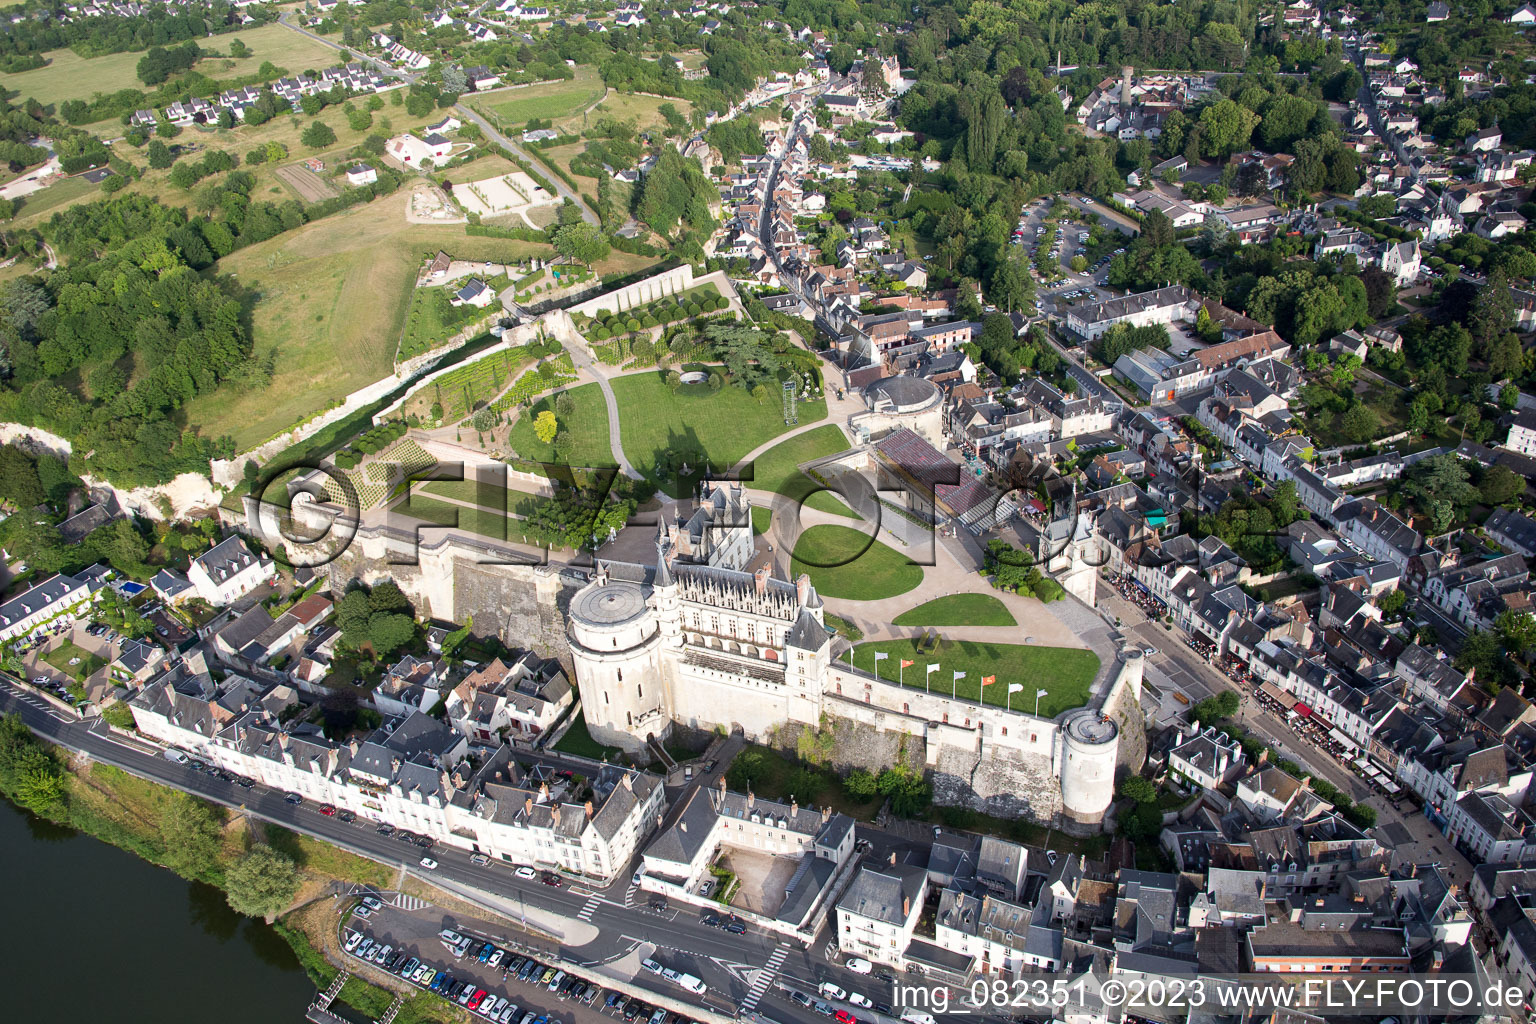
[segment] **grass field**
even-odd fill
[[[802,533],[795,546],[791,569],[791,577],[806,571],[821,596],[854,600],[876,600],[897,596],[920,586],[924,570],[890,547],[850,527],[823,524],[814,526]]]
[[[846,450],[850,445],[841,428],[834,424],[828,424],[785,440],[754,459],[751,465],[751,488],[772,491],[809,508],[859,519],[838,496],[820,488],[820,485],[797,468],[801,463]]]
[[[77,681],[82,682],[107,663],[99,656],[91,653],[69,641],[65,642],[45,655],[44,660],[55,668]],[[71,665],[71,659],[78,659],[78,663]]]
[[[679,98],[610,92],[587,116],[587,123],[594,124],[607,116],[620,121],[632,121],[640,131],[666,123],[659,113],[660,106],[670,102],[686,118],[691,114],[692,102]],[[562,122],[556,118],[556,126],[574,133],[581,131],[584,126],[578,112]]]
[[[718,471],[732,467],[748,453],[787,429],[779,402],[772,396],[761,404],[745,390],[729,386],[712,393],[707,384],[682,385],[674,394],[659,373],[637,373],[614,379],[612,385],[619,404],[622,442],[626,455],[639,472],[649,475],[663,453],[679,444],[703,451]],[[802,424],[826,418],[826,405],[820,398],[801,406]]]
[[[622,752],[617,748],[603,746],[592,737],[586,725],[583,712],[578,712],[570,726],[561,738],[554,746],[555,750],[596,760],[606,759],[615,760]]]
[[[568,118],[604,96],[605,86],[597,70],[589,65],[575,68],[575,77],[571,80],[516,89],[494,94],[477,105],[498,118],[509,128],[525,123],[534,118],[557,120]]]
[[[519,489],[508,482],[493,482],[488,479],[482,483],[473,478],[459,481],[433,481],[415,485],[415,492],[455,499],[519,517],[528,517],[543,498],[537,494]]]
[[[573,442],[570,464],[578,466],[613,466],[614,461],[609,443],[606,405],[597,384],[587,384],[568,390],[576,407],[570,420],[560,422],[560,429],[570,432]],[[541,443],[534,434],[533,423],[540,412],[555,411],[555,395],[547,395],[522,413],[510,432],[510,444],[520,457],[546,462],[558,461],[552,444]]]
[[[995,626],[1004,627],[1017,625],[1015,618],[997,597],[986,594],[953,594],[930,601],[896,617],[893,621],[896,626],[929,627],[968,626]]]
[[[109,93],[128,88],[150,91],[137,77],[136,69],[144,51],[127,52],[86,59],[66,48],[43,54],[51,63],[43,68],[6,76],[5,86],[25,98],[30,97],[50,106],[69,99],[89,100],[95,93]],[[210,57],[200,60],[193,69],[217,81],[255,74],[263,62],[269,61],[293,74],[333,66],[341,61],[341,53],[277,23],[255,29],[197,40],[202,48],[227,53],[231,39],[238,38],[253,51],[247,58]]]
[[[1049,691],[1039,701],[1039,715],[1048,718],[1087,703],[1090,687],[1099,667],[1099,659],[1090,650],[941,640],[934,650],[919,651],[915,640],[903,639],[859,644],[852,653],[855,666],[867,670],[878,667],[880,677],[920,689],[925,687],[926,665],[936,663],[942,667],[931,677],[932,692],[955,695],[975,702],[984,690],[986,704],[1006,705],[1009,684],[1021,684],[1025,689],[1013,695],[1012,709],[1034,713],[1036,690]],[[871,656],[876,652],[888,653],[889,658],[876,664]],[[914,664],[901,673],[900,660],[911,660]],[[983,687],[982,679],[995,675],[996,683]],[[953,672],[964,671],[966,677],[954,683]]]
[[[752,505],[751,512],[754,535],[761,535],[767,533],[771,527],[771,523],[773,512],[771,508],[759,505]]]
[[[407,502],[401,502],[390,510],[392,515],[408,516],[443,527],[453,527],[494,540],[537,544],[541,542],[527,538],[518,519],[480,506],[466,506],[438,500],[420,493],[420,485]]]
[[[277,353],[276,374],[268,388],[237,392],[227,388],[196,398],[186,406],[187,420],[209,435],[231,434],[242,450],[260,443],[392,371],[397,341],[421,258],[441,247],[467,259],[513,260],[551,251],[543,244],[465,236],[460,225],[408,225],[403,218],[408,195],[404,192],[352,209],[233,253],[216,266],[259,297],[253,315],[255,354]]]

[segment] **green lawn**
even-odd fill
[[[818,525],[806,530],[796,543],[791,570],[792,577],[806,571],[821,596],[854,600],[876,600],[896,596],[920,586],[924,570],[893,549],[853,528],[835,525]]]
[[[412,517],[438,526],[453,527],[485,537],[492,540],[528,543],[539,545],[543,542],[526,538],[518,520],[489,509],[459,505],[434,499],[417,493],[412,495],[408,502],[402,502],[391,509],[392,514]]]
[[[598,384],[586,384],[568,390],[575,405],[575,411],[569,421],[560,421],[560,429],[570,432],[574,443],[570,459],[570,465],[585,467],[613,466],[614,461],[609,443],[607,410]],[[523,458],[545,462],[558,462],[553,445],[538,441],[532,426],[539,413],[546,411],[555,412],[555,395],[547,395],[529,408],[522,411],[510,434],[510,445]]]
[[[772,491],[809,508],[853,518],[858,518],[836,494],[824,488],[797,468],[802,463],[846,450],[850,445],[841,428],[834,424],[828,424],[787,439],[762,454],[742,469],[743,477],[749,476],[754,489]]]
[[[1014,617],[1000,600],[993,595],[968,593],[950,595],[932,600],[896,617],[893,621],[896,626],[935,627],[958,626],[1013,626],[1017,624]]]
[[[64,179],[26,196],[21,197],[17,202],[16,218],[37,218],[83,199],[101,196],[100,186],[92,184],[83,177],[78,176]]]
[[[717,470],[727,470],[760,445],[790,428],[784,423],[781,404],[776,395],[761,403],[745,390],[728,385],[713,393],[707,384],[684,385],[672,393],[660,372],[627,375],[611,381],[620,408],[621,438],[626,456],[638,471],[649,476],[664,452],[677,447],[702,451]],[[819,398],[799,406],[801,423],[812,422],[826,418],[826,402]],[[666,489],[676,481],[658,481]]]
[[[515,89],[495,94],[481,103],[482,108],[497,116],[510,128],[534,118],[557,119],[569,117],[603,97],[606,90],[600,75],[592,66],[582,66],[575,69],[575,77],[570,80]]]
[[[56,649],[47,653],[44,658],[46,662],[77,681],[82,682],[107,663],[104,659],[81,648],[72,642],[66,641]],[[71,659],[79,659],[77,664],[70,665]]]
[[[555,750],[596,760],[606,759],[615,760],[622,752],[617,748],[603,746],[591,736],[584,719],[584,710],[577,713],[569,728],[554,746]]]
[[[450,498],[509,513],[522,518],[530,515],[539,502],[545,499],[537,495],[519,489],[509,483],[503,484],[481,483],[473,478],[460,481],[434,481],[415,485],[415,492]]]
[[[995,676],[997,682],[985,687],[985,703],[1005,705],[1010,684],[1021,684],[1025,689],[1013,695],[1012,709],[1034,713],[1035,690],[1044,689],[1049,692],[1040,698],[1039,714],[1047,718],[1087,703],[1091,684],[1099,668],[1099,659],[1090,650],[941,640],[934,651],[920,652],[914,639],[902,639],[859,644],[853,651],[854,666],[867,670],[874,669],[873,652],[889,653],[889,658],[878,663],[879,676],[892,681],[900,680],[910,687],[925,688],[926,666],[935,662],[942,667],[931,676],[932,692],[951,693],[975,702],[985,676]],[[915,662],[902,673],[899,669],[901,659]],[[965,671],[966,677],[954,683],[953,672]]]
[[[770,530],[773,511],[770,507],[754,505],[751,510],[754,535],[766,534]]]

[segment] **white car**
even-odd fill
[[[848,970],[861,975],[869,975],[872,971],[872,963],[866,959],[855,957],[849,957],[844,965]]]
[[[370,895],[366,895],[361,898],[361,902],[370,909],[376,910],[381,909],[382,905],[381,901],[375,897]]]
[[[344,947],[347,952],[353,952],[362,940],[362,933],[353,931],[349,934],[345,942]]]
[[[861,994],[856,992],[850,992],[847,997],[847,1001],[852,1005],[863,1008],[870,1008],[873,1004],[868,998]]]
[[[434,870],[439,866],[437,861],[429,857],[424,857],[418,862],[421,866],[429,870]]]
[[[642,968],[653,974],[660,975],[664,972],[664,967],[658,962],[649,958],[642,960]]]
[[[824,982],[819,987],[819,991],[824,999],[843,1001],[847,999],[847,994],[845,990],[829,982]]]
[[[521,866],[516,869],[515,874],[518,877],[527,880],[535,880],[537,877],[537,872],[529,866]]]

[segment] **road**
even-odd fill
[[[1369,76],[1365,68],[1362,54],[1358,50],[1351,49],[1346,54],[1355,63],[1363,78],[1363,82],[1357,93],[1357,98],[1362,108],[1366,111],[1372,127],[1376,134],[1391,147],[1398,160],[1408,171],[1410,185],[1419,181],[1419,172],[1396,135],[1385,130],[1375,98],[1370,89]]]
[[[1356,802],[1369,805],[1377,814],[1376,836],[1410,863],[1439,863],[1450,881],[1465,888],[1471,884],[1472,865],[1420,812],[1403,810],[1322,748],[1294,731],[1274,713],[1258,705],[1251,695],[1183,642],[1182,634],[1148,618],[1136,605],[1122,599],[1113,587],[1101,584],[1099,610],[1120,619],[1122,633],[1136,645],[1156,647],[1157,653],[1148,658],[1147,678],[1153,685],[1180,690],[1194,703],[1225,690],[1237,692],[1242,702],[1236,719],[1239,725],[1309,771],[1315,777],[1325,779]]]
[[[533,155],[519,144],[504,136],[483,117],[463,103],[456,103],[453,110],[463,119],[475,123],[490,140],[502,146],[540,172],[561,198],[572,200],[580,210],[583,220],[595,226],[600,226],[600,219],[582,197],[549,168],[547,164]],[[293,12],[284,12],[278,20],[283,26],[323,45],[348,55],[355,55],[387,76],[411,84],[416,83],[421,76],[395,68],[384,62],[333,42],[290,21]]]
[[[891,985],[849,972],[820,955],[831,938],[826,928],[807,949],[754,930],[738,936],[704,924],[694,907],[671,907],[661,915],[647,907],[647,896],[630,884],[630,870],[602,889],[574,881],[561,889],[516,878],[507,866],[472,864],[467,852],[440,846],[431,853],[440,866],[432,873],[417,865],[423,850],[379,834],[369,822],[348,823],[320,814],[316,803],[288,804],[283,793],[259,786],[250,790],[168,760],[146,744],[129,743],[111,732],[96,718],[77,720],[8,678],[0,675],[0,713],[16,713],[41,738],[146,779],[187,792],[255,818],[283,826],[392,867],[406,869],[429,881],[444,880],[491,894],[496,900],[483,905],[499,915],[511,904],[567,919],[574,930],[580,922],[592,940],[560,949],[567,959],[592,965],[612,962],[648,945],[665,951],[669,965],[701,977],[713,994],[731,1005],[757,1009],[787,1024],[825,1024],[825,1019],[791,1002],[785,985],[809,991],[824,979],[883,1002],[892,1002]],[[858,835],[873,844],[872,856],[881,860],[891,853],[925,864],[926,850],[876,829],[859,826]],[[523,758],[559,762],[554,755],[519,755]]]

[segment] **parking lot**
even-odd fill
[[[502,1024],[606,1024],[620,1021],[662,1024],[687,1024],[687,1019],[615,992],[594,972],[582,977],[547,964],[548,954],[527,944],[532,940],[522,934],[493,934],[483,923],[462,921],[453,914],[408,897],[380,894],[346,906],[349,917],[342,926],[344,946],[350,942],[351,968],[363,978],[384,970],[391,961],[395,984],[403,983],[402,970],[412,976],[408,984],[432,990],[467,1010],[478,1020]],[[453,949],[445,935],[460,937]]]

